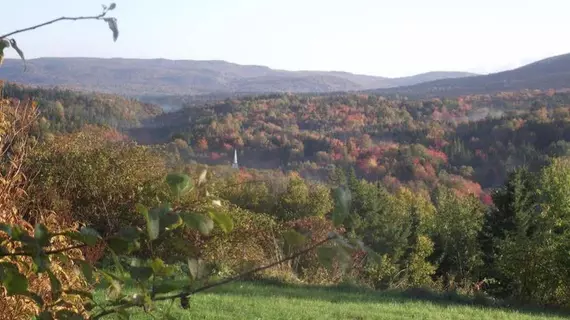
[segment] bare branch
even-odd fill
[[[81,245],[76,245],[60,249],[55,250],[45,251],[46,256],[47,255],[51,255],[65,252],[71,250],[85,247],[88,245],[84,244],[79,244]],[[14,252],[12,253],[0,253],[0,257],[25,256],[31,256],[34,254],[31,252]]]
[[[296,258],[309,252],[335,238],[337,236],[330,236],[319,241],[308,247],[289,256],[267,265],[256,268],[235,276],[199,288],[189,292],[185,291],[177,294],[152,298],[153,301],[175,300],[173,299],[188,297],[194,294],[214,288],[238,280],[247,276],[273,267]],[[118,312],[119,309],[108,309],[94,316],[92,319],[100,319],[108,315]],[[120,310],[123,310],[127,308],[135,307],[137,305],[129,305],[127,306],[121,306]]]
[[[61,21],[65,21],[90,20],[99,20],[103,18],[106,14],[108,12],[104,12],[100,14],[95,16],[90,16],[68,17],[62,17],[45,22],[40,24],[22,29],[17,30],[0,36],[0,40],[11,36],[16,34],[32,30],[48,25]]]

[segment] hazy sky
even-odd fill
[[[155,58],[209,60],[227,60],[235,63],[265,65],[275,68],[293,70],[335,70],[383,76],[402,76],[437,70],[455,70],[485,73],[516,67],[541,58],[570,52],[570,0],[264,0],[116,0],[117,9],[111,14],[118,18],[120,33],[118,41],[113,43],[110,31],[102,21],[64,22],[19,35],[15,38],[29,57],[59,56]],[[0,34],[64,15],[89,15],[97,13],[101,8],[102,0],[15,0],[3,1]],[[15,57],[14,53],[9,53],[7,57]]]

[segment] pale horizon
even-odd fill
[[[564,14],[570,10],[570,3],[560,0],[523,1],[505,0],[498,4],[491,0],[460,4],[451,0],[403,0],[398,2],[377,0],[330,1],[318,0],[307,1],[215,0],[201,2],[190,0],[166,0],[159,2],[147,0],[116,0],[117,9],[110,14],[117,18],[120,34],[117,43],[112,41],[110,31],[103,21],[63,22],[14,36],[29,59],[44,57],[67,57],[222,61],[243,65],[267,66],[272,69],[294,71],[337,71],[365,75],[388,77],[402,77],[437,71],[468,72],[486,74],[509,70],[546,58],[570,52],[570,43],[564,41],[569,24]],[[100,11],[102,0],[53,0],[48,3],[42,0],[21,0],[3,5],[3,9],[10,13],[3,18],[1,34],[33,25],[61,16],[93,15]],[[18,58],[14,51],[7,49],[6,58]]]

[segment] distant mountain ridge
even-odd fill
[[[23,84],[42,86],[56,86],[79,90],[96,91],[134,96],[171,95],[188,95],[240,93],[268,93],[281,92],[304,93],[320,93],[344,91],[359,91],[371,89],[414,85],[422,82],[450,78],[467,77],[475,74],[463,72],[432,72],[406,77],[396,78],[378,77],[334,71],[295,71],[275,70],[265,66],[243,65],[218,60],[208,61],[152,59],[96,58],[37,58],[28,61],[27,71],[23,73],[21,61],[7,58],[0,70],[0,79]]]
[[[570,88],[570,54],[564,54],[537,61],[515,69],[486,75],[480,75],[451,79],[440,79],[433,81],[428,81],[412,85],[403,86],[396,88],[381,88],[369,91],[382,94],[400,94],[410,96],[448,96],[448,97],[471,94],[477,94],[494,93],[502,91],[514,91],[528,89],[537,89],[541,90],[554,89],[566,89]]]

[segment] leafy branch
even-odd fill
[[[250,270],[232,277],[200,287],[197,289],[190,291],[185,291],[180,293],[152,298],[152,301],[162,301],[169,300],[173,301],[176,299],[181,299],[181,301],[187,300],[190,296],[213,288],[233,282],[251,275],[271,268],[301,256],[317,248],[334,239],[337,236],[330,234],[328,237],[317,242],[303,250],[296,252],[296,253],[267,265],[256,268]],[[139,305],[127,305],[129,306],[124,306],[114,309],[107,309],[92,317],[93,320],[100,319],[104,317],[132,307],[142,307]]]
[[[4,49],[11,47],[15,50],[24,62],[24,69],[26,66],[24,53],[19,47],[15,39],[11,38],[13,35],[37,29],[57,22],[64,21],[93,20],[102,20],[107,23],[113,34],[113,40],[116,41],[118,37],[119,33],[117,22],[117,19],[113,17],[107,17],[108,12],[115,9],[117,4],[111,3],[109,6],[103,5],[103,10],[99,15],[87,16],[67,17],[65,16],[29,27],[13,31],[3,35],[0,35],[0,65],[2,64],[4,57]]]
[[[80,244],[72,246],[54,250],[48,250],[43,253],[47,255],[52,255],[66,252],[71,250],[83,248],[87,246],[86,244]],[[0,257],[6,257],[27,256],[31,256],[31,252],[19,251],[21,252],[4,253],[0,252]]]
[[[231,232],[234,226],[232,218],[224,209],[220,200],[205,192],[207,171],[203,170],[195,186],[188,175],[175,173],[166,175],[165,181],[177,200],[190,191],[195,191],[198,195],[206,193],[206,214],[187,211],[182,207],[165,202],[154,208],[148,208],[140,203],[136,207],[136,211],[143,216],[146,223],[146,230],[131,226],[124,227],[116,234],[104,239],[94,230],[86,227],[78,231],[51,233],[43,224],[37,224],[32,236],[17,225],[0,224],[0,230],[9,237],[0,245],[0,284],[6,289],[7,295],[18,295],[31,298],[41,310],[40,319],[51,319],[52,312],[51,307],[63,301],[67,294],[78,295],[91,301],[84,304],[86,309],[92,313],[91,319],[100,319],[109,315],[116,314],[124,318],[128,317],[128,310],[132,308],[142,308],[149,314],[152,310],[155,302],[180,299],[180,307],[189,308],[189,297],[197,293],[226,284],[297,258],[317,248],[319,260],[328,267],[332,267],[334,260],[338,261],[342,271],[348,266],[351,251],[362,250],[372,253],[360,243],[348,241],[335,232],[331,232],[328,236],[282,259],[221,280],[209,283],[212,274],[203,261],[192,257],[188,258],[188,274],[186,280],[173,278],[175,270],[173,266],[167,264],[151,252],[151,257],[143,260],[131,254],[141,249],[141,243],[151,248],[153,241],[159,240],[160,236],[182,227],[194,229],[207,237],[216,225],[225,233]],[[90,293],[65,290],[50,268],[50,256],[64,254],[68,251],[86,246],[93,246],[103,241],[115,264],[115,271],[98,270],[81,259],[73,259],[74,263],[79,266],[85,280],[91,285],[100,284],[107,287],[107,303],[96,303]],[[45,273],[49,276],[55,304],[46,305],[37,294],[28,290],[28,278],[20,272],[15,259],[20,256],[27,256],[32,258],[34,273]],[[339,188],[334,192],[336,205],[332,219],[336,227],[340,226],[348,213],[350,197],[346,190]],[[305,246],[306,237],[293,230],[283,233],[283,238],[288,246],[298,248]],[[46,250],[51,244],[51,238],[65,236],[73,241],[82,243],[60,249]],[[136,281],[138,290],[133,294],[127,294],[122,291],[122,286],[129,281]],[[70,310],[55,311],[55,318],[64,319],[80,316]],[[120,256],[131,261],[126,264],[120,260]],[[324,246],[333,240],[336,245]],[[11,250],[8,250],[7,243],[12,243]]]

